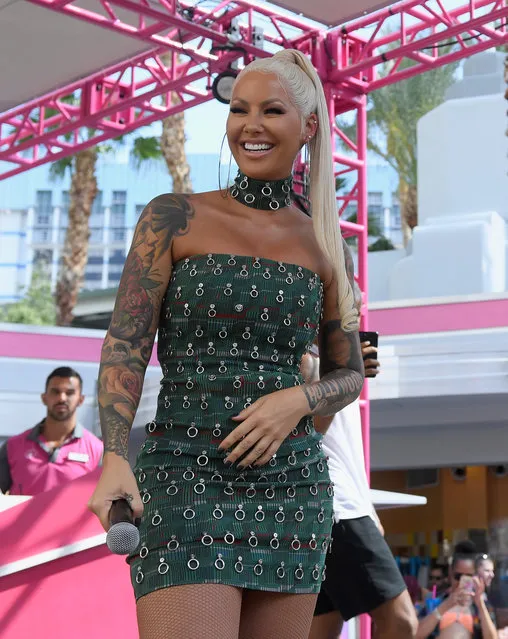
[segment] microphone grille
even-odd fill
[[[112,553],[120,555],[125,555],[133,553],[139,545],[140,541],[139,531],[137,527],[128,522],[120,522],[111,526],[107,534],[106,542],[109,549]]]

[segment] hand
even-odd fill
[[[479,606],[483,598],[485,591],[485,585],[483,581],[479,577],[473,577],[474,589],[474,594],[473,598],[476,605]]]
[[[445,603],[448,603],[448,610],[456,606],[466,607],[471,605],[472,599],[472,594],[464,589],[462,586],[458,586],[456,589],[451,592],[448,598]]]
[[[110,527],[109,514],[112,502],[119,499],[126,499],[129,503],[133,512],[134,521],[142,516],[143,506],[134,475],[128,462],[114,453],[106,453],[104,457],[104,464],[102,474],[88,503],[88,508],[98,517],[103,528],[107,531]]]
[[[263,396],[232,419],[241,423],[220,443],[219,450],[226,450],[234,447],[224,462],[232,464],[243,457],[237,466],[241,469],[253,465],[258,467],[268,463],[285,439],[298,423],[309,411],[308,401],[300,387],[292,387]]]
[[[362,355],[364,359],[365,377],[375,378],[379,372],[380,364],[378,360],[374,358],[365,359],[366,356],[371,355],[377,356],[377,348],[371,345],[370,341],[366,341],[361,343]]]

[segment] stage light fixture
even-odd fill
[[[216,100],[224,104],[229,104],[231,98],[233,85],[238,73],[230,68],[216,75],[211,88],[212,93]]]

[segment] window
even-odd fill
[[[52,191],[46,191],[38,190],[36,193],[36,206],[38,213],[45,214],[51,214],[52,210]]]
[[[370,216],[374,217],[379,224],[383,225],[384,220],[383,203],[383,192],[368,192],[368,211]]]
[[[99,272],[93,272],[87,271],[85,274],[85,280],[86,282],[93,281],[101,281],[103,275]]]
[[[124,241],[125,239],[125,229],[121,229],[115,228],[117,229],[112,229],[112,237],[113,241]]]
[[[94,255],[92,254],[88,256],[88,265],[102,265],[104,261],[103,258],[102,254],[100,255]]]
[[[33,243],[44,243],[49,242],[50,239],[51,231],[49,228],[33,228]]]
[[[121,276],[121,272],[115,273],[117,272],[113,273],[109,272],[108,279],[109,285],[115,286],[120,280]]]
[[[392,228],[401,229],[400,204],[399,198],[397,193],[392,193],[391,221]]]
[[[36,249],[33,254],[33,262],[34,266],[43,266],[41,267],[47,266],[51,264],[53,259],[53,254],[52,250],[48,249]]]
[[[112,265],[116,264],[117,265],[123,265],[125,261],[126,257],[125,252],[120,250],[114,250],[110,255],[109,260],[109,264]]]
[[[92,206],[92,210],[91,215],[94,216],[98,216],[102,215],[103,211],[102,200],[102,191],[98,191],[95,198]]]
[[[91,228],[90,231],[90,235],[89,239],[90,243],[92,243],[99,244],[103,242],[103,229],[101,228]]]
[[[111,214],[111,226],[114,227],[125,226],[126,206],[126,191],[113,191],[112,199]]]
[[[70,195],[69,191],[62,191],[61,200],[61,207],[62,211],[68,212],[69,207],[70,203]]]

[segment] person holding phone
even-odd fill
[[[418,623],[416,614],[404,581],[383,535],[382,527],[372,504],[365,470],[359,401],[355,401],[331,418],[315,418],[315,428],[324,434],[323,448],[328,458],[330,477],[334,486],[334,525],[332,529],[332,546],[326,560],[326,577],[318,597],[309,639],[334,639],[340,635],[344,621],[368,612],[373,618],[376,639],[414,639]],[[377,356],[377,333],[359,332],[366,377],[375,378],[379,372],[380,365]],[[319,379],[319,361],[316,349],[302,359],[301,374],[306,381]],[[357,299],[361,298],[357,289]]]
[[[442,639],[496,639],[498,636],[496,628],[494,612],[489,606],[485,596],[485,583],[476,574],[475,560],[476,556],[474,544],[466,540],[456,545],[450,566],[450,579],[451,587],[449,592],[438,606],[430,610],[428,605],[424,606],[420,614],[420,620],[416,639],[438,638]]]

